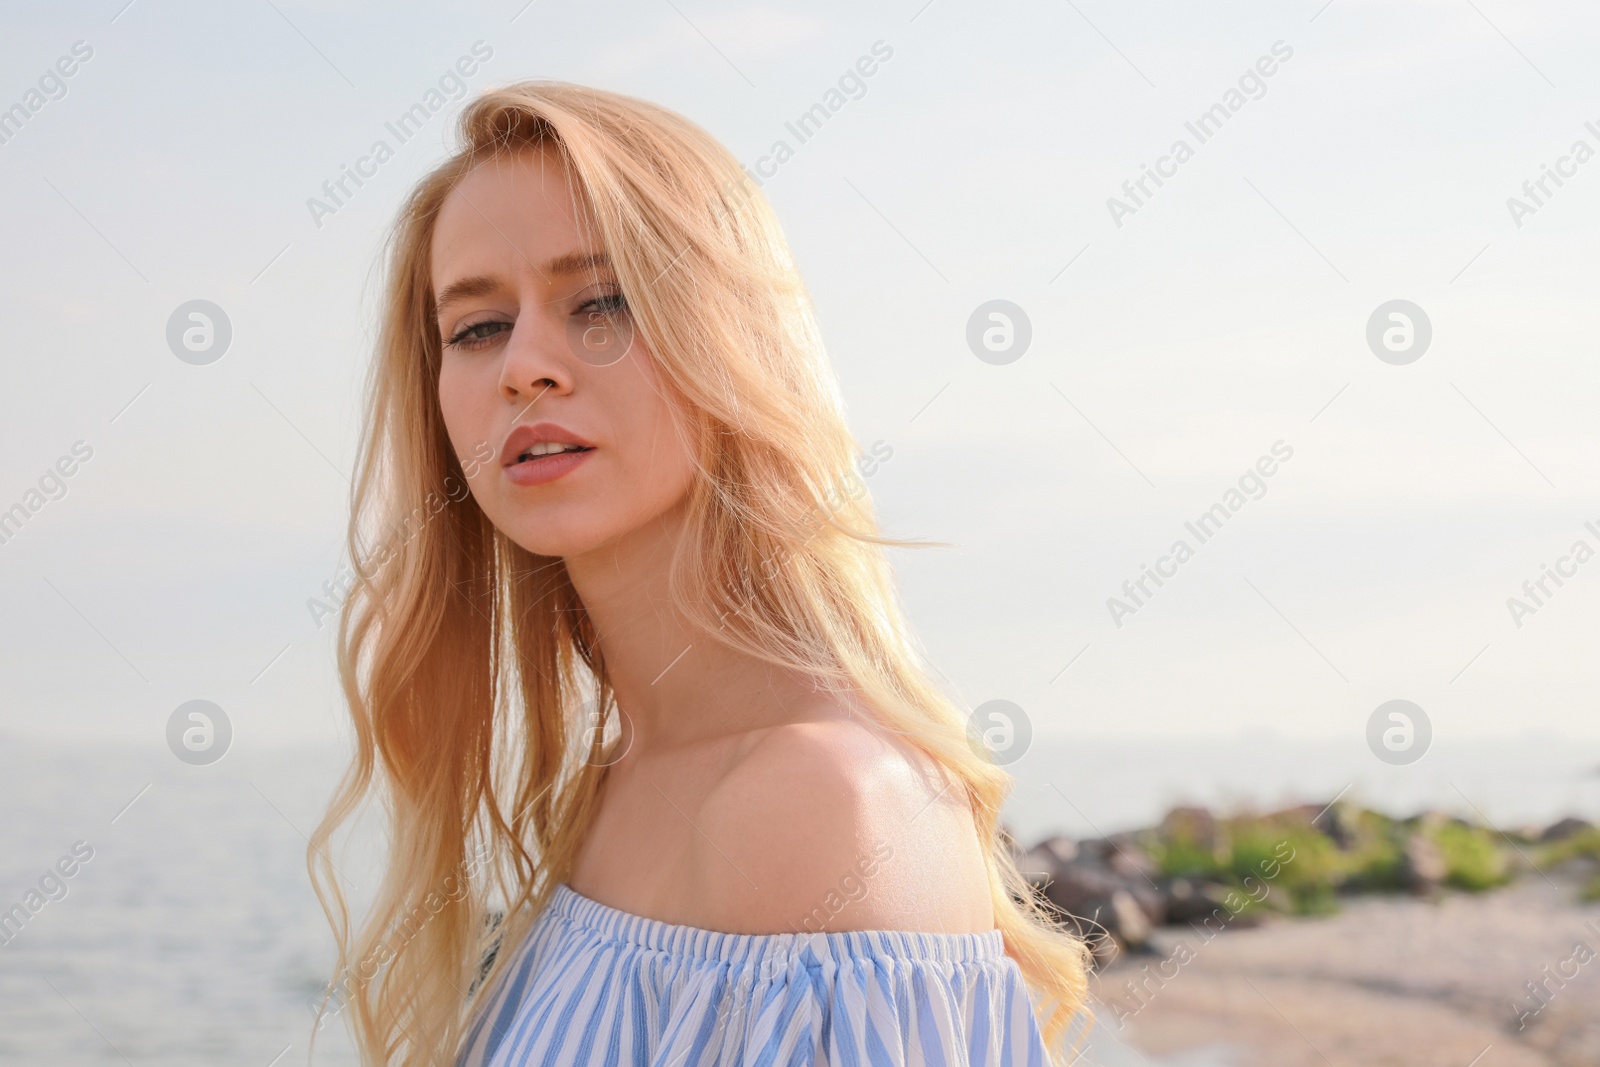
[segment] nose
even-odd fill
[[[501,394],[510,403],[531,405],[539,398],[549,393],[563,394],[570,393],[574,385],[571,361],[563,346],[564,336],[559,329],[552,329],[543,322],[543,315],[523,314],[518,317],[503,350],[501,374],[498,385]]]

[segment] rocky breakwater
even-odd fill
[[[1317,916],[1338,912],[1341,900],[1360,894],[1388,894],[1431,899],[1450,889],[1477,893],[1510,882],[1520,874],[1557,867],[1578,873],[1581,899],[1600,899],[1600,829],[1581,819],[1567,818],[1551,825],[1501,832],[1443,812],[1426,811],[1402,819],[1344,802],[1325,805],[1308,804],[1266,813],[1219,814],[1202,807],[1175,807],[1155,826],[1093,838],[1051,836],[1028,847],[1012,845],[1017,864],[1038,899],[1087,939],[1101,967],[1129,953],[1154,952],[1153,938],[1161,927],[1190,927],[1207,939],[1226,929],[1256,926],[1276,916]]]

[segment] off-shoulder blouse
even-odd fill
[[[735,934],[661,922],[606,906],[559,884],[469,1030],[457,1067],[548,1067],[596,1064],[605,1067],[906,1067],[1045,1067],[1045,1047],[1019,967],[1004,953],[1002,932],[947,934],[899,931]]]

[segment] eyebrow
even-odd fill
[[[603,251],[596,253],[571,253],[553,258],[545,265],[544,272],[553,275],[568,275],[601,268],[610,269],[609,255]]]
[[[453,282],[440,291],[435,301],[436,309],[441,311],[454,302],[486,295],[499,290],[503,283],[498,277],[487,275],[476,275]],[[567,276],[584,272],[610,268],[609,256],[604,252],[594,253],[568,253],[555,257],[547,262],[539,273],[545,276]]]

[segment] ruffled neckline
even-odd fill
[[[995,961],[1005,957],[1003,933],[998,929],[975,933],[944,933],[892,930],[739,934],[663,922],[608,906],[575,891],[565,883],[556,884],[546,911],[603,938],[675,956],[747,965],[762,965],[773,970],[787,965],[789,959],[809,948],[819,959],[848,960],[882,959],[956,963]]]

